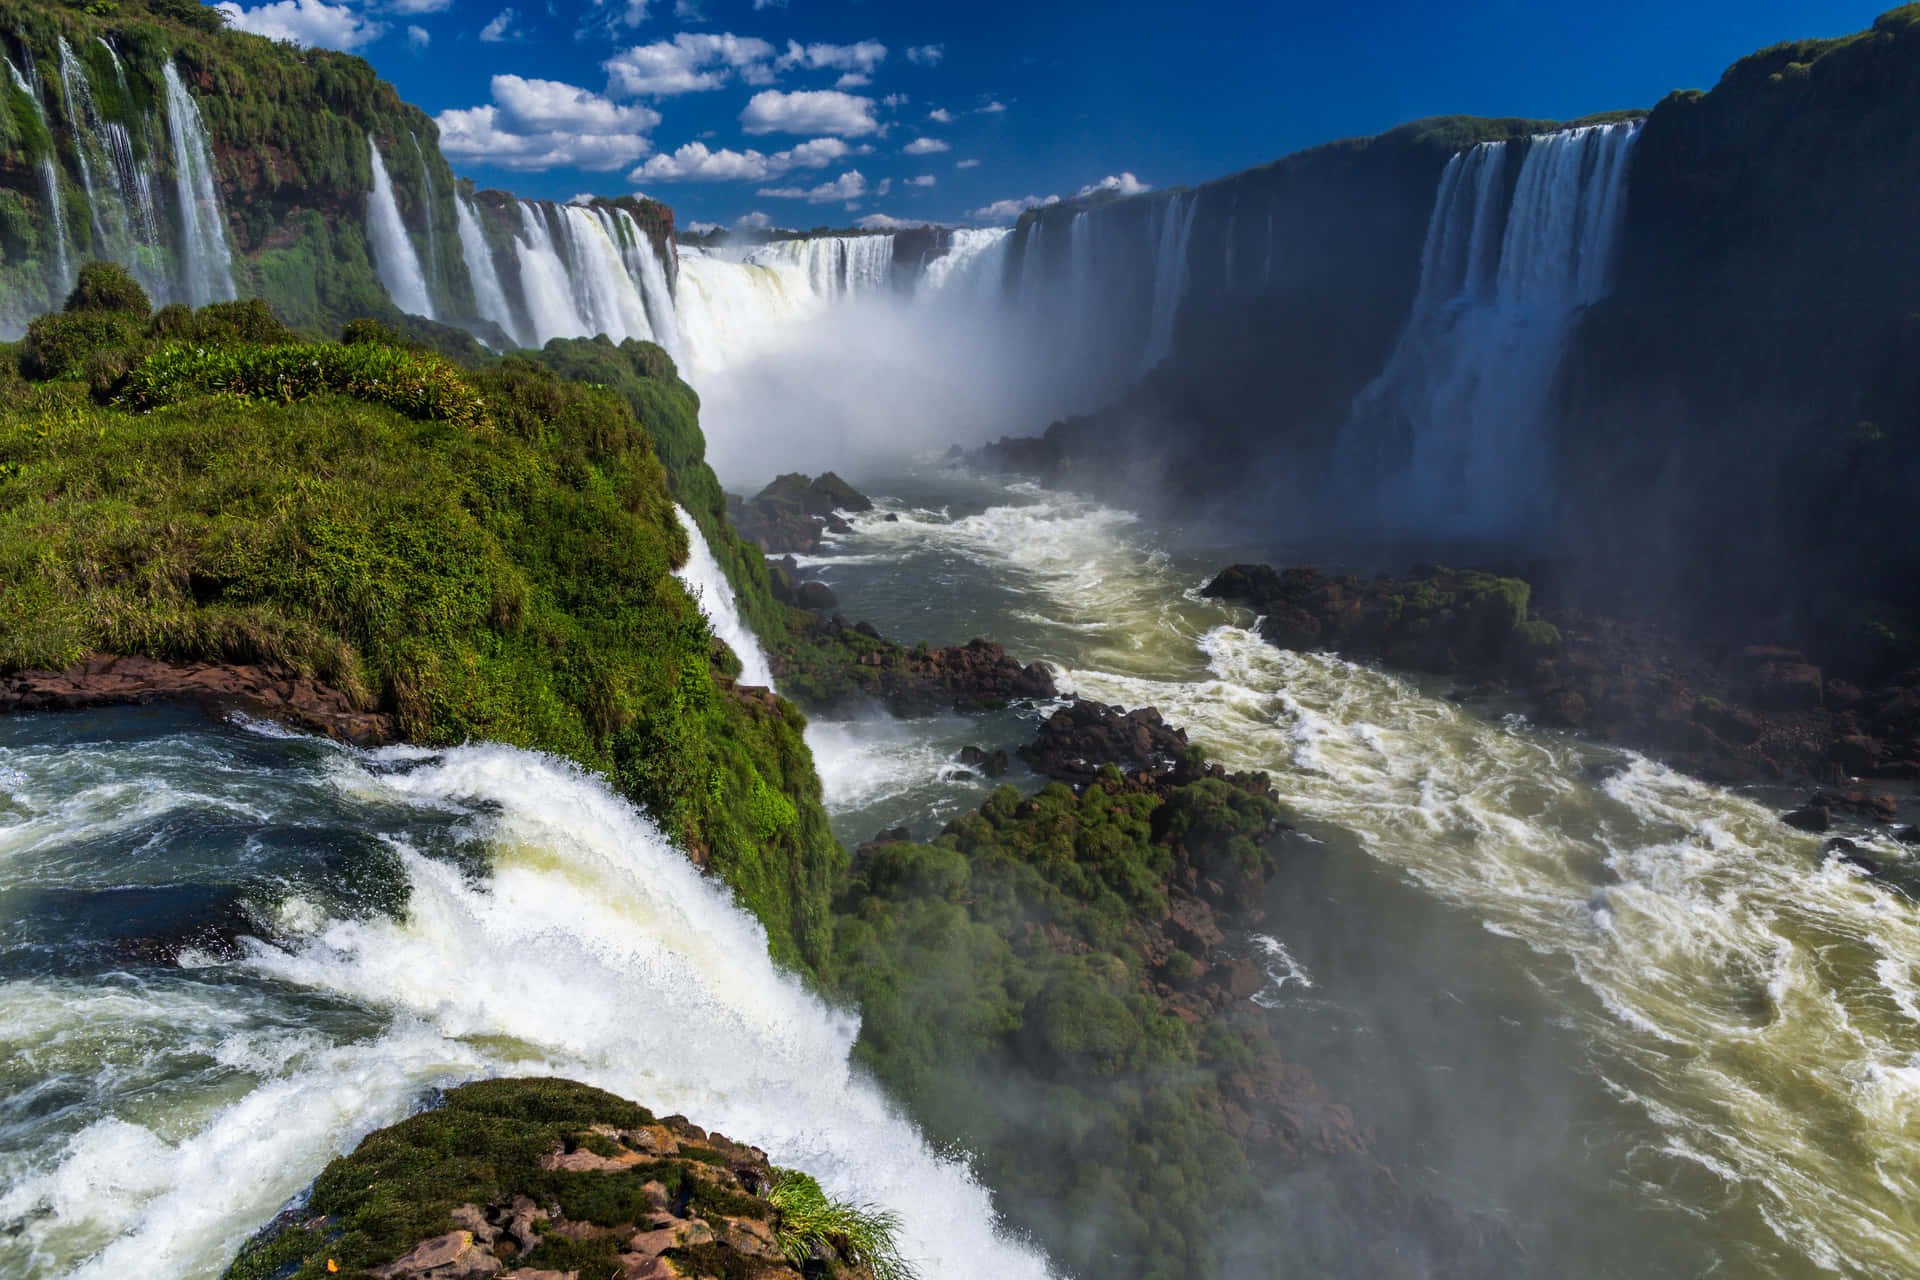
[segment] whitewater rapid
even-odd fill
[[[535,1072],[578,1078],[765,1148],[777,1163],[812,1171],[833,1194],[886,1206],[902,1215],[905,1251],[931,1276],[1048,1275],[1037,1254],[998,1235],[989,1199],[958,1159],[936,1154],[848,1060],[858,1022],[824,1005],[768,959],[763,930],[635,809],[595,778],[554,759],[499,746],[358,753],[332,745],[180,721],[155,727],[131,714],[108,724],[15,717],[0,744],[0,900],[21,929],[0,970],[0,1070],[10,1093],[0,1144],[0,1275],[215,1277],[243,1241],[365,1132],[405,1116],[430,1089],[481,1076]],[[248,941],[237,958],[187,952],[180,967],[90,966],[45,909],[45,894],[83,903],[140,885],[203,887],[224,877],[274,943]]]
[[[1159,533],[1126,512],[1018,485],[984,507],[959,514],[922,496],[855,518],[857,533],[815,564],[852,610],[939,567],[972,564],[971,580],[944,579],[944,641],[986,632],[1052,664],[1063,688],[1104,702],[1155,707],[1230,768],[1265,770],[1301,825],[1350,844],[1434,901],[1506,941],[1503,963],[1553,1010],[1554,1033],[1577,1046],[1580,1080],[1553,1085],[1619,1104],[1629,1118],[1622,1167],[1601,1172],[1636,1199],[1697,1222],[1691,1231],[1731,1274],[1905,1276],[1920,1246],[1920,972],[1920,920],[1911,904],[1822,853],[1820,840],[1784,827],[1776,809],[1638,756],[1452,704],[1437,685],[1326,655],[1280,651],[1261,641],[1245,614],[1197,596],[1212,563],[1168,554]],[[1340,998],[1339,974],[1308,973],[1275,937],[1252,937],[1273,981],[1262,1000]]]

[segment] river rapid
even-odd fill
[[[1289,1046],[1371,1129],[1398,1175],[1505,1220],[1544,1276],[1903,1276],[1919,1253],[1920,927],[1911,904],[1866,881],[1777,820],[1780,798],[1713,788],[1633,754],[1448,701],[1444,684],[1263,644],[1245,614],[1196,594],[1211,571],[1261,549],[1205,547],[1109,506],[933,469],[867,482],[882,502],[812,566],[840,592],[843,611],[906,641],[989,636],[1054,667],[1064,688],[1109,702],[1156,706],[1226,764],[1268,770],[1295,820],[1260,923],[1239,940],[1270,975],[1258,996]],[[455,1081],[503,1073],[561,1073],[697,1120],[818,1174],[833,1192],[897,1209],[926,1276],[1046,1276],[1037,1252],[998,1233],[988,1198],[953,1153],[934,1152],[847,1059],[858,1026],[770,965],[760,929],[632,807],[568,765],[503,747],[363,752],[185,711],[148,709],[0,720],[0,1276],[216,1276],[235,1249],[337,1154]],[[961,746],[1016,747],[1044,707],[973,716],[817,720],[809,730],[839,834],[849,845],[901,824],[926,837],[996,785],[957,764]]]
[[[1064,690],[1128,707],[1152,705],[1228,766],[1267,771],[1296,819],[1260,925],[1244,940],[1271,978],[1258,1000],[1283,1024],[1285,1043],[1373,1128],[1387,1163],[1465,1206],[1499,1215],[1547,1276],[1911,1276],[1920,1243],[1920,919],[1914,905],[1823,854],[1822,842],[1778,821],[1789,796],[1709,786],[1632,752],[1533,727],[1511,708],[1456,705],[1445,682],[1265,645],[1246,612],[1199,597],[1197,587],[1234,558],[1285,558],[1285,550],[1194,546],[1184,533],[1084,499],[933,470],[868,483],[884,500],[811,567],[839,593],[842,611],[901,639],[951,643],[982,633],[1054,668]],[[966,806],[992,785],[959,769],[948,754],[966,728],[937,718],[886,725],[894,744],[859,756],[854,725],[817,723],[810,734],[845,841]],[[1031,726],[980,724],[969,740],[986,747],[1017,745]]]

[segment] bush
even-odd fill
[[[112,262],[96,261],[81,266],[75,286],[66,300],[65,310],[69,312],[111,312],[134,313],[144,320],[152,310],[151,303],[144,290],[122,266]]]

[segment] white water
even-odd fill
[[[441,279],[437,241],[436,217],[437,199],[430,167],[416,135],[410,132],[409,138],[420,166],[427,210],[426,223],[428,249],[427,274],[430,288]]]
[[[1512,143],[1484,143],[1454,157],[1443,172],[1423,254],[1422,277],[1412,315],[1384,371],[1356,400],[1341,442],[1344,469],[1357,487],[1385,486],[1378,508],[1389,521],[1470,531],[1510,528],[1537,518],[1547,463],[1542,422],[1564,348],[1582,309],[1609,292],[1624,212],[1629,163],[1638,122],[1564,130],[1529,140],[1510,202],[1505,193]]]
[[[676,516],[689,541],[690,550],[688,560],[675,574],[700,604],[715,636],[725,642],[742,664],[741,682],[771,688],[774,683],[768,660],[757,639],[740,616],[732,588],[697,524],[689,513],[676,502]]]
[[[1122,511],[1022,487],[974,516],[898,507],[860,516],[843,555],[819,562],[852,609],[861,583],[916,582],[941,565],[953,636],[984,630],[1054,664],[1063,687],[1103,702],[1157,707],[1228,767],[1269,771],[1278,796],[1302,825],[1349,834],[1360,851],[1511,945],[1507,957],[1581,1046],[1587,1092],[1622,1103],[1632,1127],[1604,1137],[1626,1162],[1594,1173],[1690,1220],[1728,1275],[1902,1277],[1920,1244],[1920,1002],[1920,913],[1781,823],[1776,810],[1640,758],[1468,710],[1405,678],[1330,656],[1276,651],[1246,627],[1246,617],[1195,595],[1208,565],[1187,567],[1157,548],[1152,530]],[[1260,1003],[1341,999],[1343,974],[1307,972],[1281,940],[1252,938],[1270,980]],[[1542,1133],[1539,1141],[1577,1146],[1578,1136]],[[1618,759],[1625,769],[1597,776],[1589,766]],[[829,797],[860,794],[844,782]]]
[[[931,1277],[1046,1276],[1038,1256],[996,1235],[989,1200],[958,1161],[937,1155],[848,1062],[857,1024],[827,1008],[769,961],[761,928],[639,813],[581,772],[530,753],[497,747],[386,751],[367,758],[319,746],[317,763],[238,767],[229,753],[192,783],[214,802],[238,792],[261,824],[330,822],[381,833],[397,855],[411,894],[405,919],[338,911],[293,897],[278,906],[285,949],[261,945],[233,964],[209,964],[145,984],[30,978],[0,984],[0,1038],[9,1071],[58,1072],[67,1061],[106,1096],[108,1111],[54,1147],[0,1169],[0,1218],[17,1228],[0,1242],[5,1267],[88,1276],[214,1277],[239,1245],[337,1152],[405,1114],[424,1089],[491,1074],[552,1073],[578,1078],[765,1148],[777,1163],[814,1172],[831,1193],[899,1212],[905,1252]],[[18,757],[29,808],[59,803],[81,824],[116,823],[123,787],[71,790],[75,770],[169,789],[143,772],[142,751],[105,741],[41,758]],[[423,823],[488,856],[485,876],[427,855],[406,832]],[[203,1085],[179,1087],[182,1069],[199,1069]]]
[[[237,296],[231,273],[231,253],[226,236],[226,222],[214,178],[212,154],[198,107],[187,91],[172,61],[162,67],[167,97],[167,124],[172,147],[177,197],[180,206],[183,243],[181,271],[186,303],[197,308],[210,302],[232,300]]]
[[[48,287],[48,300],[56,305],[70,287],[73,279],[69,253],[64,204],[57,167],[53,153],[42,156],[40,165],[43,187],[49,210],[55,244],[56,272]],[[6,59],[8,71],[17,90],[28,97],[41,127],[52,136],[37,81],[30,81],[10,59]]]
[[[371,161],[373,185],[368,197],[368,230],[378,273],[391,299],[404,312],[432,319],[436,317],[427,282],[415,247],[407,230],[395,197],[392,182],[377,145],[369,133],[367,140]]]
[[[455,198],[457,226],[464,261],[474,288],[477,308],[481,317],[498,325],[513,343],[520,344],[522,340],[477,216],[467,200]]]

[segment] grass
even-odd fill
[[[834,1249],[854,1265],[868,1267],[876,1280],[916,1280],[917,1272],[901,1253],[897,1241],[900,1224],[898,1214],[869,1205],[856,1205],[828,1198],[814,1177],[792,1170],[776,1169],[774,1183],[766,1197],[777,1213],[775,1232],[782,1251],[795,1268],[803,1268],[818,1248]]]

